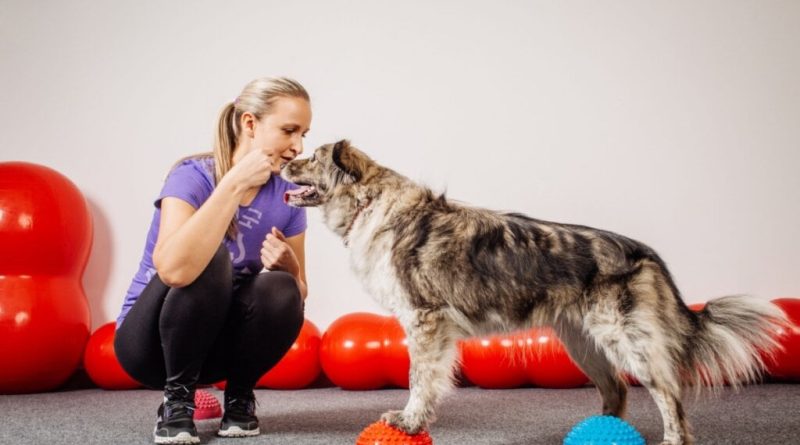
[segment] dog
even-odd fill
[[[685,305],[664,262],[652,249],[642,243],[608,231],[535,219],[518,213],[501,213],[456,203],[379,164],[345,140],[319,147],[310,158],[292,160],[283,167],[281,177],[300,186],[283,197],[289,206],[321,208],[325,225],[342,238],[350,253],[351,267],[372,297],[396,316],[406,332],[411,363],[409,401],[402,411],[387,411],[381,419],[412,435],[432,424],[438,403],[452,385],[458,338],[539,326],[553,326],[574,361],[592,381],[601,395],[603,415],[624,416],[627,390],[623,372],[633,376],[648,389],[663,417],[663,445],[691,444],[693,440],[681,401],[683,388],[746,383],[758,380],[764,367],[762,355],[780,348],[776,335],[788,323],[784,313],[770,302],[743,296],[722,297],[708,302],[702,311],[694,312]]]

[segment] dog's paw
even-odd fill
[[[414,420],[404,415],[403,411],[395,410],[397,411],[388,411],[381,416],[381,420],[392,426],[393,426],[401,430],[410,435],[414,435],[420,432],[425,426],[422,421]]]

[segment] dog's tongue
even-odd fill
[[[307,191],[312,187],[308,186],[299,186],[298,188],[289,190],[284,193],[284,203],[288,202],[290,196],[294,196],[299,195]]]

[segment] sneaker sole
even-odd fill
[[[182,432],[172,437],[154,436],[154,440],[156,444],[196,444],[200,443],[199,436],[193,436],[187,432]]]
[[[256,428],[252,430],[244,430],[236,426],[232,426],[225,430],[219,430],[217,435],[223,437],[245,437],[256,436],[260,434],[260,429]]]

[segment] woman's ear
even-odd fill
[[[254,137],[254,130],[257,120],[253,114],[249,112],[243,112],[240,118],[240,127],[243,135],[252,138]]]

